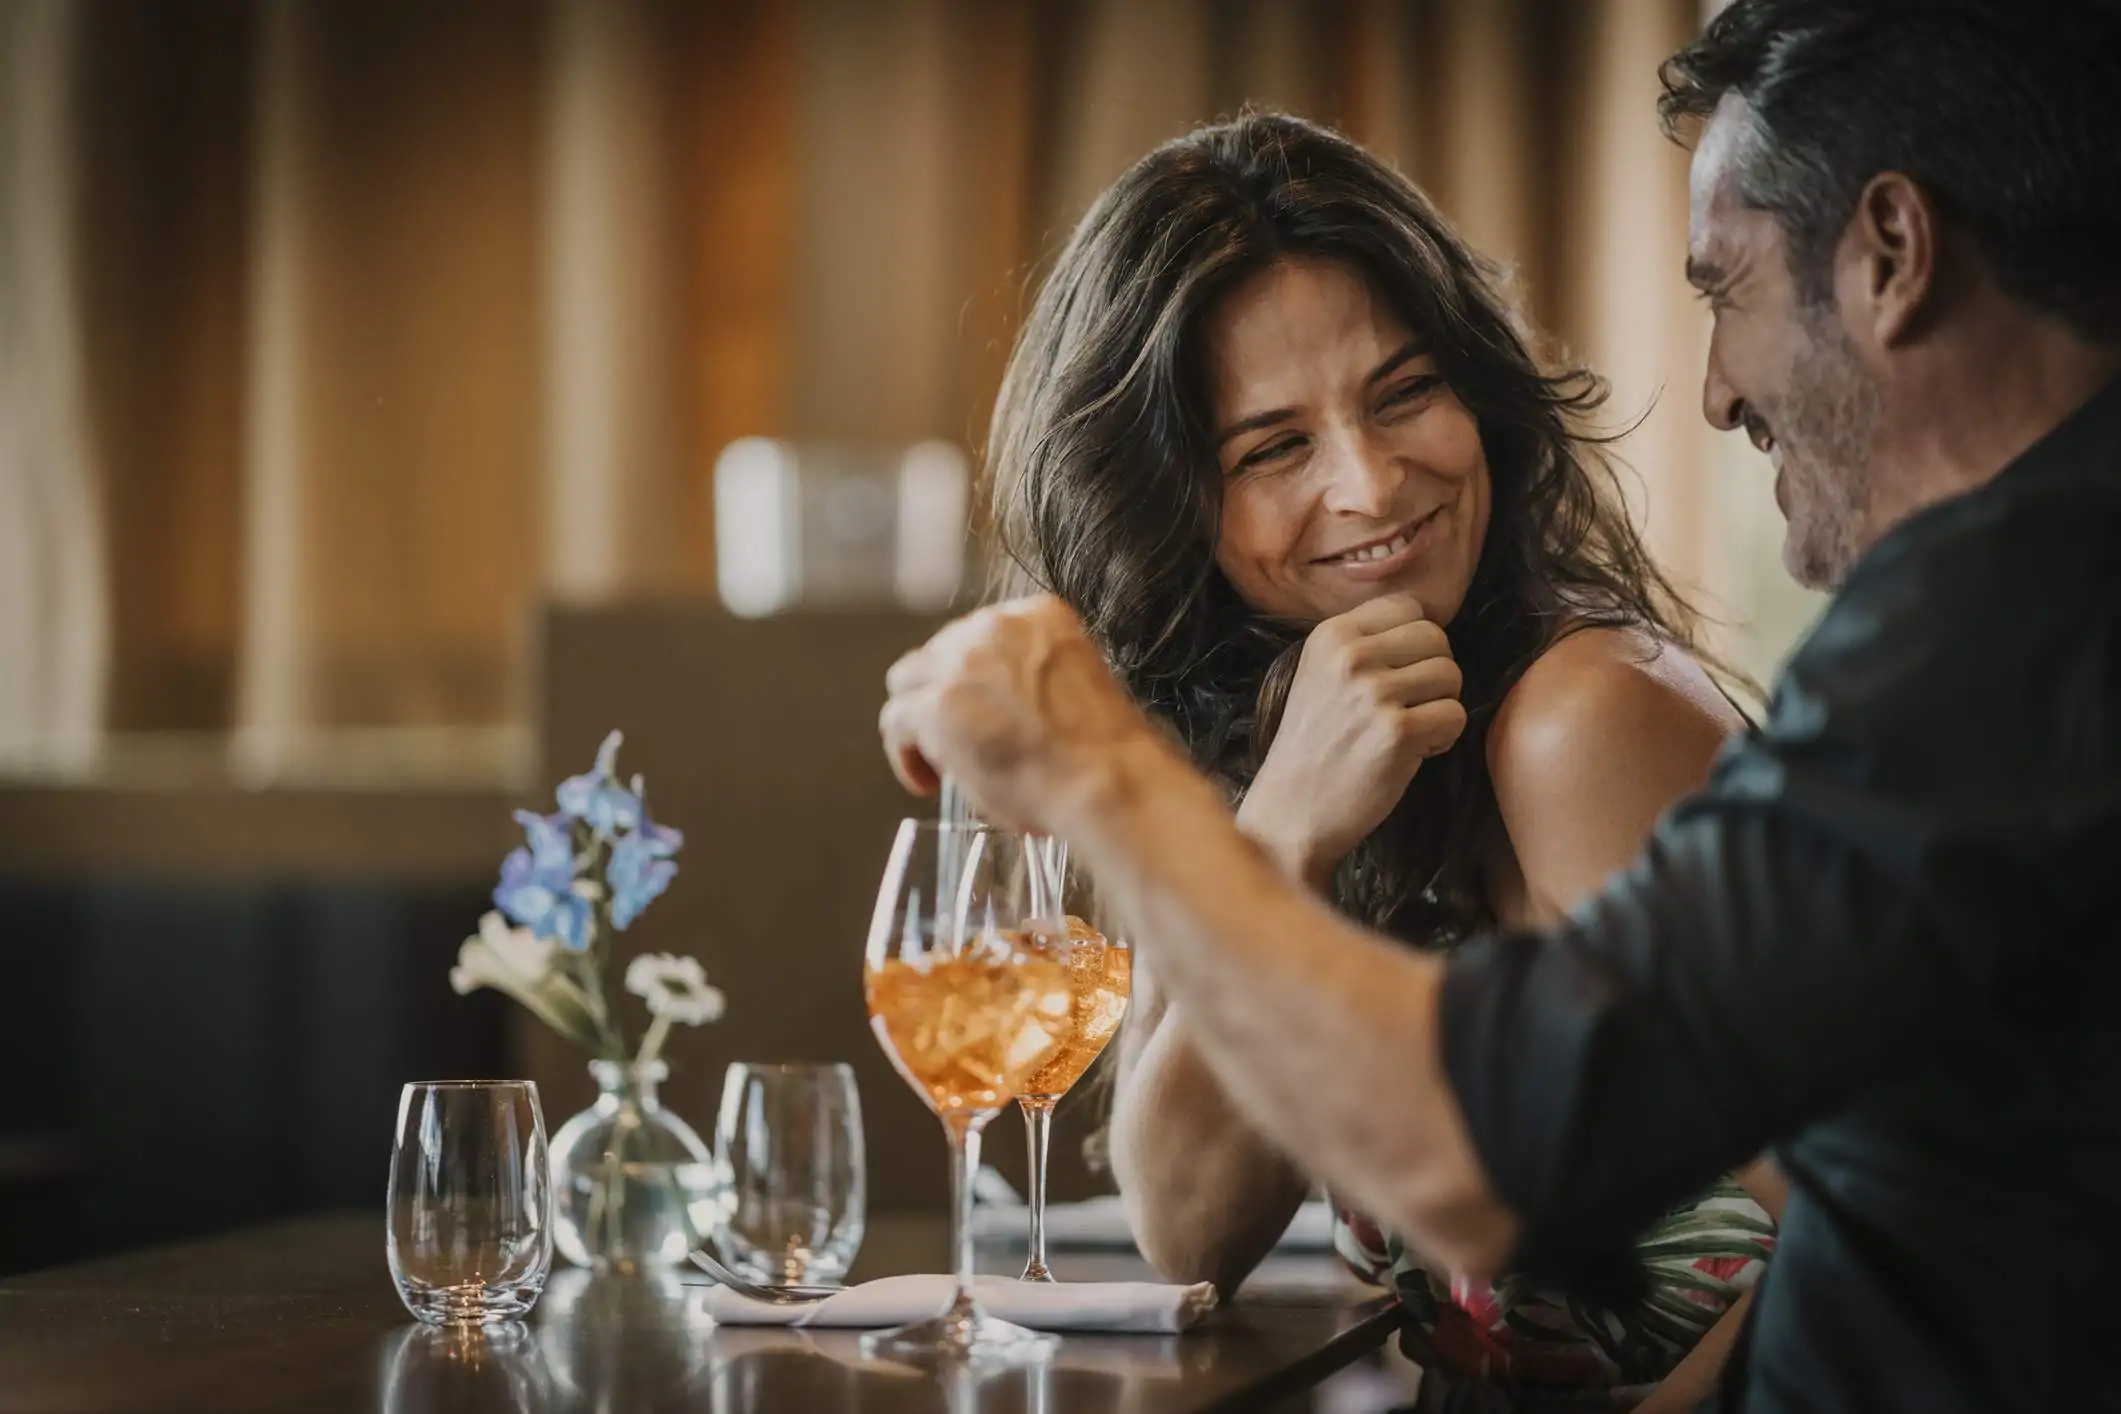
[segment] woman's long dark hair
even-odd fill
[[[1426,763],[1394,811],[1340,867],[1336,900],[1352,917],[1422,945],[1444,945],[1493,920],[1480,860],[1496,810],[1484,746],[1495,709],[1528,665],[1562,634],[1586,625],[1633,625],[1687,649],[1698,649],[1692,614],[1651,562],[1621,507],[1600,441],[1582,426],[1605,399],[1605,384],[1582,368],[1543,371],[1518,327],[1495,268],[1466,247],[1417,187],[1350,141],[1297,117],[1252,112],[1160,146],[1102,194],[1069,240],[1018,338],[996,406],[986,457],[1006,585],[1051,590],[1077,609],[1130,693],[1181,737],[1198,765],[1240,794],[1269,745],[1308,627],[1261,617],[1242,601],[1216,566],[1222,480],[1211,430],[1201,333],[1204,313],[1235,284],[1288,256],[1336,259],[1355,269],[1427,341],[1442,376],[1477,419],[1493,488],[1489,531],[1463,607],[1448,629],[1470,723],[1456,748]]]

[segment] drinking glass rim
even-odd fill
[[[741,1069],[754,1073],[794,1074],[827,1072],[852,1074],[853,1068],[850,1062],[804,1062],[798,1061],[780,1062],[747,1061],[737,1060],[728,1063],[730,1069]]]
[[[893,838],[902,840],[909,830],[918,835],[922,834],[946,837],[953,836],[991,836],[1024,842],[1037,841],[1058,841],[1060,836],[1034,831],[1023,831],[975,819],[956,821],[938,818],[908,816],[902,818]]]
[[[921,830],[939,832],[1002,834],[1021,835],[1025,832],[1009,830],[989,822],[973,819],[959,821],[925,817],[902,817],[901,830],[909,826]]]
[[[527,1079],[441,1079],[437,1080],[418,1080],[405,1082],[404,1089],[495,1089],[526,1088],[535,1092],[537,1082]]]

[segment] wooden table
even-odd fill
[[[306,1220],[0,1281],[0,1411],[35,1410],[42,1414],[143,1414],[376,1411],[392,1414],[477,1414],[483,1410],[832,1414],[1062,1414],[1073,1410],[1155,1414],[1250,1409],[1311,1385],[1384,1342],[1396,1325],[1396,1307],[1321,1255],[1273,1257],[1236,1300],[1183,1336],[1067,1336],[1050,1364],[1033,1370],[933,1375],[863,1360],[855,1332],[715,1328],[703,1318],[689,1277],[657,1283],[611,1281],[559,1266],[530,1322],[468,1334],[413,1325],[398,1301],[385,1264],[382,1216],[378,1214]],[[943,1268],[947,1236],[938,1221],[882,1219],[873,1224],[854,1277]],[[1146,1279],[1146,1267],[1131,1255],[1056,1253],[1056,1265],[1079,1280]],[[1002,1249],[982,1253],[983,1268],[1013,1273],[1022,1255]]]

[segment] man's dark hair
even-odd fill
[[[1668,134],[1712,113],[1726,94],[1744,98],[1753,116],[1752,151],[1741,160],[1739,194],[1748,204],[1774,213],[1789,240],[1791,266],[1801,299],[1813,304],[1831,299],[1831,258],[1866,183],[1881,172],[1900,172],[1919,183],[1950,221],[1968,233],[2005,293],[2099,343],[2121,344],[2121,0],[1737,0],[1662,66],[1660,112]]]

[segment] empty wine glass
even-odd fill
[[[939,1317],[864,1337],[863,1349],[873,1356],[901,1360],[1038,1357],[1052,1351],[1054,1339],[984,1315],[974,1292],[971,1200],[982,1128],[1058,1049],[1069,1022],[1070,998],[1066,968],[1036,951],[1032,935],[1064,926],[1037,910],[1052,892],[1043,885],[1044,849],[1020,835],[977,825],[907,820],[900,826],[879,892],[864,958],[865,996],[873,1030],[894,1066],[941,1120],[953,1155],[953,1244],[956,1285],[952,1303]]]
[[[401,1299],[415,1318],[432,1323],[485,1323],[521,1317],[532,1309],[547,1279],[553,1246],[547,1140],[535,1085],[526,1081],[454,1081],[407,1084],[402,1091],[388,1195],[388,1259]]]
[[[716,1152],[732,1183],[731,1213],[714,1238],[723,1261],[747,1279],[773,1285],[824,1285],[845,1277],[860,1245],[865,1227],[865,1155],[859,1099],[853,1069],[845,1064],[748,1064],[728,1066],[716,1126]]]

